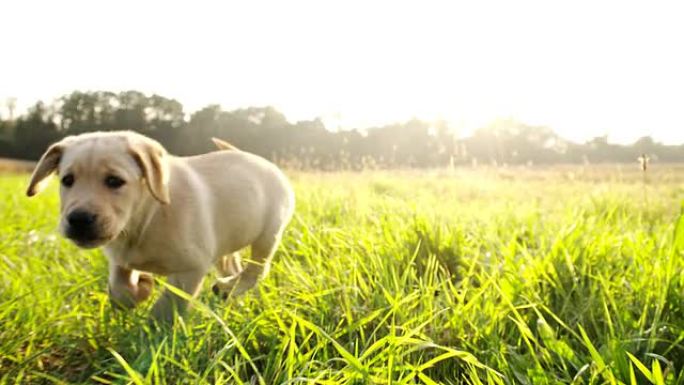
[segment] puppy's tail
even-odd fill
[[[227,142],[217,138],[213,137],[212,140],[217,147],[221,150],[232,150],[239,151],[239,149],[233,145]]]

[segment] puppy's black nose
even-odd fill
[[[70,226],[77,229],[83,229],[92,227],[97,219],[97,215],[83,210],[75,210],[68,215],[67,220]]]

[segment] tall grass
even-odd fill
[[[684,222],[679,213],[684,190],[675,177],[650,180],[648,204],[644,202],[640,183],[605,175],[605,182],[551,173],[515,175],[458,171],[449,172],[298,173],[291,176],[297,189],[297,213],[285,236],[269,276],[259,287],[241,298],[223,302],[205,289],[188,317],[172,329],[153,329],[146,318],[151,302],[129,314],[112,311],[106,295],[106,258],[98,251],[81,251],[54,234],[57,215],[56,187],[31,201],[22,196],[26,177],[0,177],[0,384],[36,383],[273,384],[315,383],[322,384],[485,384],[684,384]]]

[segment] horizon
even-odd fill
[[[224,111],[229,113],[237,110],[251,108],[273,108],[279,113],[283,114],[287,122],[292,125],[305,121],[321,120],[325,129],[330,132],[347,131],[356,131],[363,134],[369,130],[377,129],[389,126],[406,124],[413,120],[417,120],[433,126],[442,123],[452,124],[445,120],[428,120],[417,117],[410,117],[404,120],[390,121],[372,126],[335,128],[329,126],[329,123],[319,116],[295,120],[291,119],[282,111],[273,106],[266,105],[260,106],[242,106],[232,109],[228,109],[217,103],[211,103],[192,111],[188,111],[182,102],[175,98],[164,95],[158,95],[167,99],[178,101],[183,107],[184,122],[190,122],[192,114],[199,111],[204,108],[217,105]],[[677,146],[684,145],[684,141],[679,143],[664,142],[657,139],[650,135],[645,135],[638,137],[631,141],[627,141],[619,142],[612,140],[610,136],[606,134],[593,136],[583,140],[575,140],[564,136],[552,127],[541,125],[536,125],[510,117],[498,117],[478,127],[475,127],[467,132],[461,131],[457,131],[451,126],[447,127],[451,130],[455,139],[466,139],[473,136],[478,129],[487,129],[497,125],[522,125],[547,128],[554,132],[558,138],[567,142],[581,145],[586,144],[594,139],[607,138],[607,143],[611,145],[631,146],[636,144],[637,141],[644,138],[651,138],[655,143],[670,146]],[[115,92],[108,90],[89,90],[85,91],[77,90],[71,92]],[[15,112],[15,120],[28,112],[27,109],[19,113]],[[47,104],[55,102],[60,98],[54,98],[49,101],[41,100],[39,101]],[[142,92],[137,90],[122,90],[114,93],[133,91],[134,92]],[[143,93],[148,97],[155,93]],[[4,114],[0,114],[0,121],[4,118]],[[38,100],[28,106],[34,106],[39,100]],[[72,93],[67,93],[62,96],[67,96]]]
[[[191,7],[161,2],[139,3],[124,1],[102,13],[102,5],[79,1],[64,5],[41,1],[11,1],[7,7],[8,20],[0,26],[0,32],[13,37],[4,48],[20,60],[0,60],[0,96],[2,116],[7,117],[6,98],[17,97],[17,116],[39,99],[47,103],[74,90],[136,90],[179,100],[187,114],[214,103],[227,110],[257,106],[273,106],[291,121],[321,118],[328,129],[363,129],[417,118],[426,121],[446,120],[462,137],[501,118],[550,128],[564,139],[581,143],[606,134],[611,143],[629,144],[646,135],[663,144],[684,144],[684,116],[679,112],[684,86],[684,57],[676,48],[684,27],[677,18],[684,5],[657,2],[646,5],[583,2],[568,4],[527,1],[514,4],[492,1],[474,4],[409,4],[352,2],[324,4],[298,2],[293,5],[266,1],[235,5],[204,3]],[[143,30],[155,32],[150,38]]]

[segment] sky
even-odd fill
[[[6,116],[5,99],[15,97],[20,111],[40,99],[48,101],[75,90],[136,90],[176,98],[189,113],[214,102],[228,109],[272,104],[293,121],[322,117],[330,129],[360,128],[406,120],[415,117],[427,120],[446,119],[461,136],[498,118],[512,118],[531,124],[548,126],[567,139],[582,141],[605,134],[612,142],[629,143],[646,134],[666,143],[684,143],[684,6],[684,2],[642,1],[357,1],[353,0],[333,1],[73,1],[3,0],[0,18],[0,115]]]

